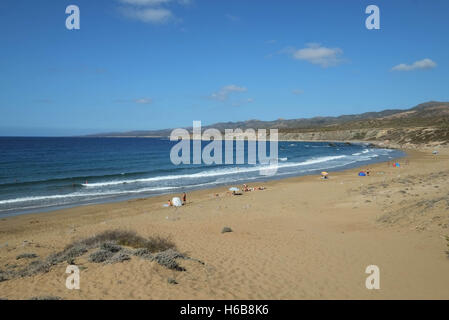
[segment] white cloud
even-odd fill
[[[192,0],[117,0],[126,6],[119,7],[120,12],[126,17],[132,19],[141,21],[147,23],[158,24],[162,24],[174,21],[179,21],[173,13],[171,9],[171,4],[187,5],[192,3]]]
[[[152,99],[148,98],[142,98],[134,100],[135,103],[140,104],[151,104],[153,102]]]
[[[137,99],[116,99],[115,102],[118,103],[125,103],[127,104],[131,103],[140,104],[150,104],[154,101],[150,98],[139,98]]]
[[[295,89],[291,91],[293,92],[292,93],[296,95],[300,95],[304,93],[304,91],[300,89]]]
[[[171,0],[120,0],[120,2],[127,4],[135,5],[140,6],[155,6],[166,3],[171,2]]]
[[[228,85],[223,87],[218,91],[213,93],[210,97],[212,99],[220,101],[227,101],[229,97],[229,95],[233,93],[237,93],[246,92],[248,88],[238,86],[236,85]]]
[[[138,6],[157,6],[170,3],[175,2],[182,5],[188,5],[192,3],[192,0],[143,0],[119,0],[121,3]]]
[[[170,10],[163,8],[147,8],[143,9],[129,8],[123,8],[122,11],[123,15],[129,18],[137,20],[148,23],[159,24],[163,24],[169,22],[175,18],[173,14]]]
[[[308,47],[297,50],[292,48],[287,48],[284,52],[290,53],[294,59],[306,61],[310,63],[319,65],[322,67],[336,66],[342,61],[339,57],[343,54],[343,50],[339,48],[328,48],[321,45],[317,43],[311,43],[306,45]]]
[[[419,69],[429,69],[434,68],[438,65],[433,61],[430,59],[426,58],[422,60],[420,60],[415,62],[410,65],[406,64],[401,64],[397,65],[392,68],[393,71],[411,71]]]

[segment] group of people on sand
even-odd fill
[[[371,172],[371,170],[372,169],[368,168],[365,170],[360,171],[358,175],[361,176],[370,176]],[[329,173],[325,171],[324,170],[321,174],[321,178],[326,180],[329,179]]]
[[[246,184],[243,184],[242,190],[245,192],[247,192],[259,190],[264,190],[267,189],[263,186],[255,187],[250,187]]]
[[[243,192],[247,192],[259,190],[264,190],[267,188],[263,186],[255,187],[250,187],[246,184],[243,184],[242,189]],[[242,195],[242,194],[238,188],[230,188],[236,190],[231,190],[226,192],[226,194],[231,195]],[[217,197],[220,195],[217,193],[214,195]]]
[[[370,169],[369,168],[364,171],[361,171],[361,172],[366,174],[366,176],[370,176]]]
[[[243,184],[243,186],[242,190],[245,192],[247,192],[259,190],[265,190],[266,188],[265,186],[251,187],[250,188],[247,184]],[[187,201],[187,196],[185,192],[184,192],[182,196],[182,205],[186,205]],[[168,199],[166,206],[165,204],[164,206],[170,207],[174,206],[172,199]],[[234,190],[232,193],[233,195],[237,195],[237,194]],[[217,193],[214,195],[218,197],[220,195]]]

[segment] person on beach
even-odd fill
[[[169,207],[173,206],[172,202],[169,198],[168,202],[168,206],[171,206]]]
[[[183,203],[184,206],[186,203],[186,194],[184,191],[183,195],[183,199],[182,197]]]

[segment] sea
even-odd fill
[[[278,142],[278,163],[276,175],[268,176],[261,175],[262,163],[247,164],[248,145],[244,146],[245,164],[186,164],[174,165],[170,159],[170,151],[176,143],[166,138],[97,138],[73,137],[67,138],[29,137],[0,137],[0,217],[5,216],[46,211],[95,203],[101,203],[166,194],[179,193],[218,186],[240,186],[244,183],[258,186],[269,180],[297,176],[318,174],[322,171],[330,172],[363,166],[404,156],[403,152],[398,150],[375,148],[363,143],[357,144],[314,142]],[[202,149],[209,143],[203,140]],[[234,157],[238,146],[234,143]],[[193,149],[189,157],[193,158]],[[225,154],[223,142],[223,159]],[[270,148],[268,144],[267,154]]]

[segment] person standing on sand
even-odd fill
[[[183,198],[183,203],[185,206],[186,202],[186,194],[184,191],[183,196],[182,200]]]

